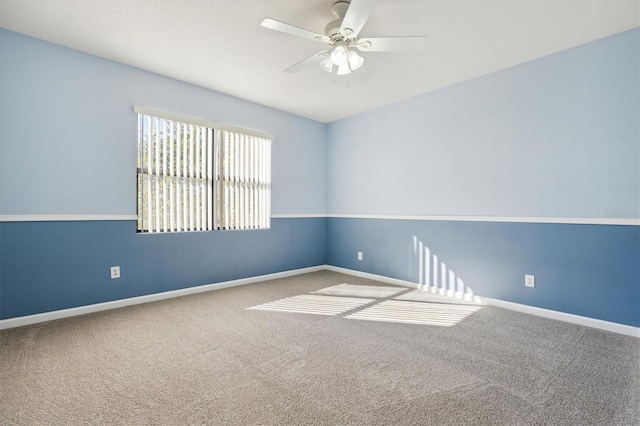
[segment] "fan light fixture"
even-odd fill
[[[361,67],[365,59],[358,55],[354,50],[350,49],[344,45],[340,44],[332,49],[326,57],[319,62],[320,67],[329,73],[333,72],[334,66],[338,66],[337,75],[347,75]]]
[[[338,75],[346,75],[351,73],[348,63],[344,63],[344,64],[338,66],[337,76]]]

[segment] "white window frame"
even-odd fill
[[[138,217],[137,232],[144,233],[188,232],[196,231],[270,229],[271,147],[273,138],[271,134],[178,115],[147,107],[135,106],[133,111],[138,115],[137,158],[137,209]],[[148,135],[153,133],[155,140],[150,140]],[[184,195],[188,194],[188,203],[184,202]]]

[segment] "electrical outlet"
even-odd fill
[[[363,254],[362,252],[358,252],[357,255],[358,260],[363,260]]]
[[[115,279],[120,278],[120,267],[118,266],[114,266],[110,268],[111,278],[111,279]]]
[[[535,287],[535,282],[534,275],[525,275],[525,286],[528,287]]]

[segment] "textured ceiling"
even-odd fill
[[[640,26],[640,0],[380,0],[360,36],[424,35],[428,37],[426,51],[418,53],[362,53],[372,77],[360,82],[348,82],[347,77],[334,78],[315,65],[294,74],[282,73],[284,69],[323,48],[322,44],[276,32],[259,26],[262,20],[268,17],[322,33],[326,24],[334,18],[330,11],[331,0],[215,0],[205,1],[127,0],[0,0],[0,27],[92,54],[319,121],[328,122],[528,61]]]

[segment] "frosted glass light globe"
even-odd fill
[[[345,64],[347,61],[347,51],[344,46],[336,46],[331,53],[331,60],[335,65],[339,66]]]

